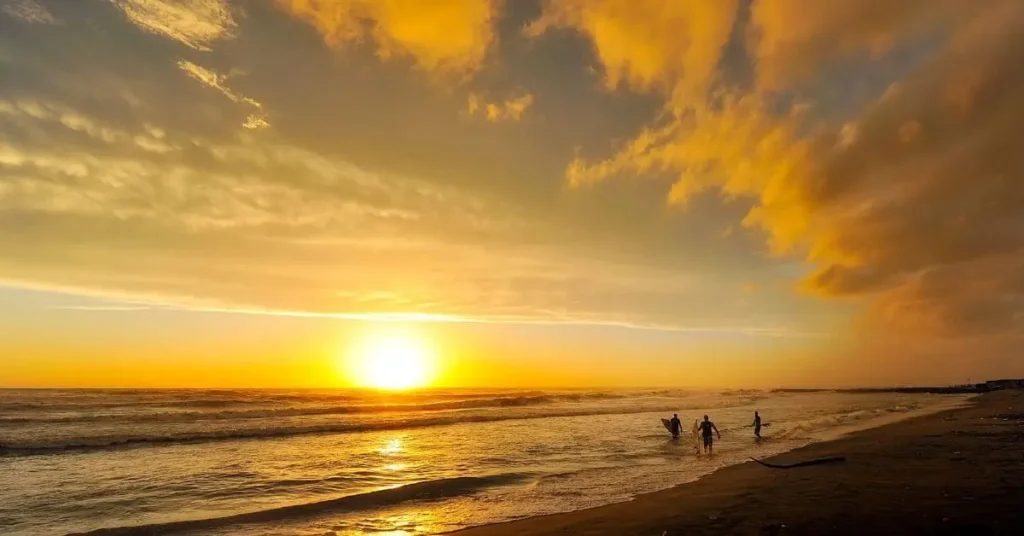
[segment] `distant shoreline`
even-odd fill
[[[918,394],[977,394],[1010,389],[1024,389],[1024,379],[1003,379],[1001,380],[992,380],[980,383],[943,386],[902,386],[847,388],[828,389],[824,388],[780,388],[769,390],[774,393],[804,393],[827,392],[862,394],[866,393],[895,393]]]
[[[825,392],[859,394],[899,393],[910,394],[975,394],[988,392],[992,391],[974,386],[950,386],[948,387],[896,387],[874,388],[855,388],[833,389],[809,388],[787,388],[773,389],[769,392],[776,393],[814,393]]]

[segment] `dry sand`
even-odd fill
[[[770,459],[778,464],[836,455],[846,456],[847,462],[781,470],[750,463],[725,468],[699,481],[639,497],[629,502],[580,511],[475,528],[456,533],[460,536],[581,535],[806,534],[1024,534],[1024,391],[1000,391],[977,397],[971,406],[860,432],[835,441],[811,445]]]

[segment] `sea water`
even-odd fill
[[[782,452],[850,430],[958,403],[963,397],[912,394],[790,393],[753,391],[611,390],[589,391],[435,390],[399,394],[333,390],[0,390],[0,533],[24,535],[80,533],[99,529],[148,525],[157,533],[321,535],[326,534],[432,534],[466,527],[608,504],[696,479],[721,467]],[[692,437],[673,441],[659,420],[678,412],[688,432],[694,420],[708,414],[722,432],[713,458],[694,456]],[[762,413],[765,441],[755,441],[751,425],[755,409]],[[174,524],[193,520],[208,520],[190,525]]]

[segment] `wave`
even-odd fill
[[[155,535],[191,531],[206,531],[238,524],[275,522],[289,519],[309,517],[329,513],[364,510],[406,502],[438,499],[471,494],[483,488],[508,484],[524,479],[525,475],[513,473],[480,477],[456,477],[423,482],[377,491],[314,502],[280,507],[245,513],[204,519],[100,529],[76,534],[80,536],[115,536],[140,534]]]
[[[62,424],[108,422],[198,421],[213,420],[241,420],[248,419],[376,413],[402,413],[533,406],[559,403],[617,399],[625,396],[609,393],[576,393],[572,394],[545,394],[463,399],[451,401],[408,404],[397,403],[344,405],[340,406],[288,407],[249,409],[234,409],[218,411],[188,411],[142,412],[131,414],[41,415],[31,416],[10,416],[0,417],[0,424],[58,423]],[[189,401],[190,406],[215,408],[232,404],[209,400]]]
[[[301,435],[338,434],[433,427],[459,424],[599,415],[617,415],[659,412],[680,412],[697,409],[706,410],[742,405],[745,399],[693,400],[687,401],[648,394],[646,398],[631,400],[629,404],[620,403],[596,406],[590,405],[543,405],[551,402],[622,398],[630,395],[606,393],[563,393],[482,400],[461,401],[415,406],[403,405],[367,406],[354,410],[350,408],[282,408],[278,410],[264,410],[249,414],[249,421],[238,417],[239,413],[245,414],[245,410],[234,410],[228,414],[219,411],[225,425],[213,430],[188,430],[163,434],[147,430],[138,434],[79,435],[31,442],[4,441],[0,436],[0,456],[32,456],[138,447],[281,438]],[[260,421],[256,418],[293,417],[383,411],[417,413],[411,416],[385,420],[360,419],[347,422]],[[127,416],[137,423],[159,425],[169,422],[151,414]],[[505,408],[502,412],[486,411],[473,413],[472,409]],[[467,411],[428,411],[425,406],[441,410],[471,410]],[[123,422],[126,416],[111,416]],[[109,416],[86,416],[93,419],[104,418]],[[34,422],[35,426],[49,424]]]
[[[157,436],[95,437],[45,443],[20,444],[14,443],[0,444],[0,456],[26,456],[84,451],[106,450],[119,448],[219,442],[230,441],[268,439],[325,434],[349,434],[349,432],[417,428],[474,422],[491,422],[507,420],[611,414],[616,413],[642,413],[656,410],[645,409],[612,412],[601,410],[549,413],[530,415],[449,415],[420,420],[298,426],[288,426],[272,428],[257,428],[186,432],[179,435]]]
[[[765,393],[763,390],[757,389],[728,389],[718,393],[719,395],[724,396],[752,396],[761,395]]]
[[[771,437],[775,439],[797,439],[815,433],[845,425],[868,421],[889,414],[898,414],[907,413],[921,408],[921,404],[904,404],[891,407],[868,409],[853,409],[840,413],[812,418],[783,424],[779,423]]]
[[[631,414],[674,411],[682,408],[662,404],[630,407],[610,407],[569,410],[560,409],[530,414],[515,413],[465,414],[452,413],[432,416],[427,418],[379,422],[344,423],[266,428],[232,429],[209,431],[193,431],[167,435],[111,436],[84,437],[39,443],[12,443],[0,444],[0,456],[24,456],[58,454],[71,452],[105,450],[130,447],[158,446],[173,444],[187,444],[239,440],[251,440],[322,434],[334,434],[420,428],[469,423],[480,423],[548,418],[600,415]]]

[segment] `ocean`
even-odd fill
[[[962,403],[963,396],[882,393],[860,394],[833,392],[793,393],[742,390],[720,392],[653,390],[435,390],[389,393],[336,390],[0,390],[0,533],[8,535],[53,535],[145,526],[148,534],[263,535],[435,534],[472,526],[604,505],[700,478],[721,467],[788,450],[855,430]],[[722,432],[713,458],[695,456],[690,436],[673,442],[659,420],[677,411],[687,432],[693,421],[707,413]],[[751,425],[755,409],[770,426],[762,431],[765,441],[755,441]]]

